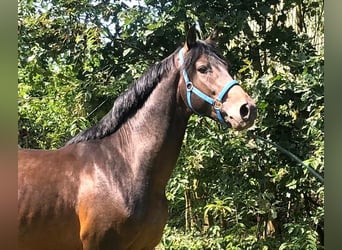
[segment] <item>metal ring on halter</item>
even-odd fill
[[[187,91],[192,91],[194,86],[192,82],[190,81],[186,83],[186,87]]]

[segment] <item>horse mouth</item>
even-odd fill
[[[234,119],[234,118],[229,116],[225,116],[224,119],[228,126],[237,131],[240,131],[245,130],[253,126],[255,118],[246,120],[239,119],[239,120]]]

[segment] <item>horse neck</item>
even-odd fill
[[[129,160],[129,166],[135,179],[135,183],[148,183],[163,193],[166,185],[175,166],[181,147],[185,131],[189,116],[179,103],[178,87],[180,76],[179,70],[175,69],[162,79],[153,91],[142,107],[135,115],[126,122],[118,132],[120,139],[120,144],[128,150],[125,153]]]

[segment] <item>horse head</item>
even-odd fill
[[[183,47],[179,50],[178,58],[182,76],[179,85],[179,89],[182,100],[189,111],[201,115],[206,116],[218,121],[227,126],[237,130],[242,130],[252,126],[257,115],[257,111],[255,102],[243,89],[235,79],[234,81],[228,70],[228,65],[219,51],[216,45],[215,39],[215,35],[211,35],[205,40],[197,40],[196,31],[193,26],[188,33],[186,42]]]

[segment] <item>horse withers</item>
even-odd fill
[[[238,130],[246,129],[252,125],[256,117],[256,106],[254,101],[230,75],[225,61],[215,45],[212,36],[205,40],[196,40],[196,32],[193,27],[189,32],[185,44],[168,57],[153,66],[116,99],[112,108],[96,125],[83,131],[66,143],[65,147],[55,150],[18,149],[18,218],[19,230],[18,243],[19,249],[44,250],[61,250],[76,249],[93,250],[98,249],[135,250],[152,249],[159,243],[167,218],[167,201],[165,195],[165,187],[176,164],[189,117],[194,113],[212,118],[225,125]]]

